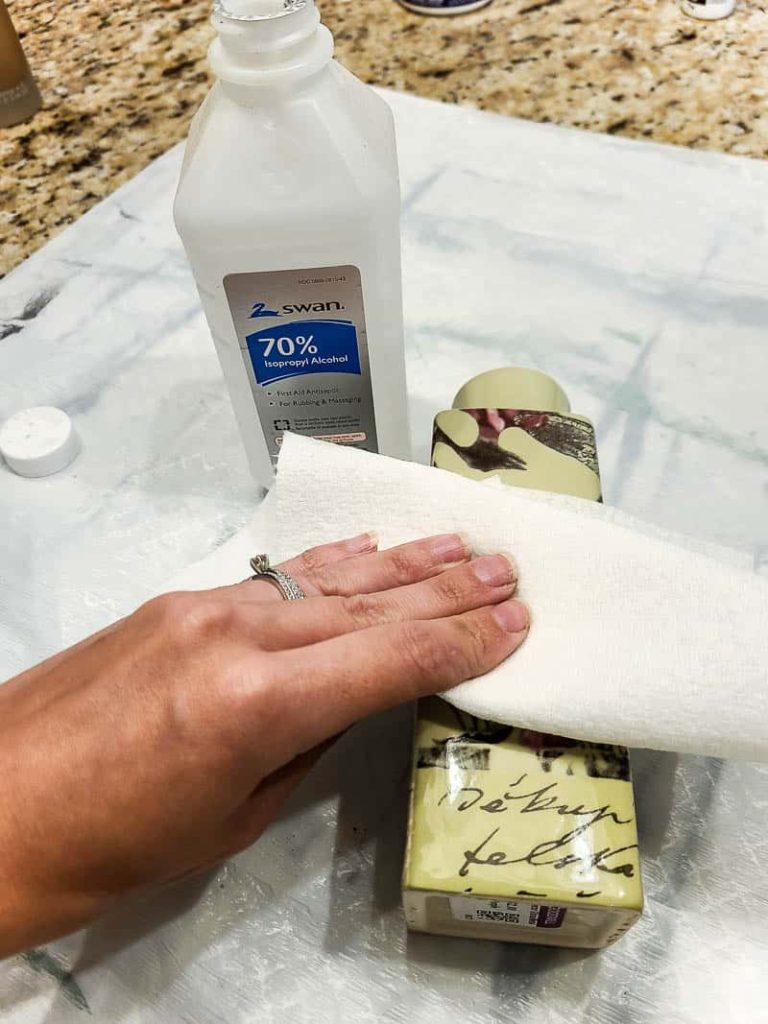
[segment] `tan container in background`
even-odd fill
[[[18,37],[5,4],[0,0],[0,128],[12,126],[29,118],[40,109],[42,102],[40,94],[27,62]]]
[[[634,798],[627,749],[606,744],[583,742],[475,719],[435,697],[418,703],[412,775],[410,813],[403,891],[406,921],[411,929],[438,934],[595,949],[613,943],[640,918],[643,902]],[[572,414],[566,395],[554,380],[534,370],[504,369],[476,376],[459,391],[453,407],[435,418],[432,465],[479,481],[492,477],[506,485],[557,492],[599,502],[601,490],[594,430],[588,419]]]

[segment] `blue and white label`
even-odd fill
[[[352,321],[315,319],[281,323],[271,328],[264,328],[247,336],[246,341],[256,381],[261,386],[304,374],[331,373],[361,374],[361,368],[356,327]]]
[[[361,276],[354,265],[317,268],[227,275],[223,282],[258,417],[270,455],[276,460],[285,430],[377,452],[377,436],[373,404]]]

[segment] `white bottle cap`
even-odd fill
[[[26,477],[44,477],[59,471],[71,463],[80,450],[80,442],[68,414],[54,407],[42,406],[20,411],[7,420],[0,429],[0,453],[12,471]]]

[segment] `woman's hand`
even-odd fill
[[[378,553],[371,535],[316,548],[282,566],[304,588],[307,600],[285,603],[272,583],[257,580],[202,593],[172,593],[151,601],[127,618],[0,687],[0,957],[82,926],[125,892],[206,868],[254,842],[326,743],[361,717],[422,695],[438,692],[491,669],[518,648],[529,628],[526,607],[511,599],[516,585],[514,569],[503,555],[472,559],[458,535],[436,537]]]

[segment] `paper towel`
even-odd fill
[[[448,701],[479,717],[574,738],[751,760],[768,760],[768,581],[731,563],[740,556],[713,548],[718,557],[702,554],[695,544],[605,506],[568,497],[538,494],[472,481],[443,471],[287,434],[280,460],[276,488],[251,525],[220,550],[173,582],[182,586],[208,586],[245,577],[249,556],[264,549],[276,560],[323,543],[374,528],[384,548],[433,533],[461,531],[479,555],[502,551],[513,556],[520,570],[519,595],[532,610],[532,631],[522,648],[496,670],[443,694]]]

